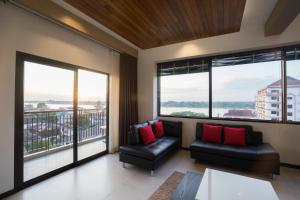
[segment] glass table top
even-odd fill
[[[196,200],[255,200],[253,199],[262,200],[279,200],[277,195],[274,190],[270,182],[266,181],[234,174],[220,171],[207,168],[205,172],[197,193],[196,196]]]

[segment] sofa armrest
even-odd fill
[[[253,145],[257,146],[263,144],[263,136],[262,132],[254,131],[252,133],[253,138],[252,136]]]
[[[162,120],[164,127],[164,131],[166,136],[170,136],[179,138],[180,142],[180,148],[182,143],[182,141],[181,143],[182,139],[182,122],[178,121],[172,121]]]
[[[165,134],[168,136],[179,137],[183,136],[182,135],[182,122],[178,121],[170,121],[162,120],[164,127]]]

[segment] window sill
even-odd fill
[[[162,115],[158,115],[158,117],[175,118],[193,119],[209,120],[224,121],[229,121],[246,122],[264,123],[281,124],[289,124],[300,125],[300,122],[290,122],[292,121],[285,122],[279,121],[263,120],[249,119],[231,118],[218,118],[214,117],[210,118],[208,117],[204,118],[196,117],[184,116],[180,116]]]

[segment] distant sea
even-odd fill
[[[64,104],[50,103],[46,103],[46,104],[48,108],[49,109],[53,110],[64,109],[69,109],[73,107],[73,104],[69,103],[71,104]],[[90,105],[83,104],[79,104],[78,107],[88,109],[95,109],[95,105],[88,104]],[[36,108],[38,103],[29,103],[25,102],[24,104],[25,106],[30,105],[31,105],[35,108]]]
[[[161,114],[162,114],[168,115],[174,112],[180,112],[189,111],[197,113],[202,113],[208,116],[209,115],[209,111],[208,108],[200,108],[182,107],[161,107]],[[245,110],[243,109],[251,110],[252,112],[256,111],[254,109],[244,108],[213,108],[212,111],[212,116],[218,117],[217,116],[221,117],[230,110]]]
[[[200,108],[182,107],[161,107],[161,114],[162,114],[168,115],[174,112],[180,112],[189,111],[197,113],[202,113],[206,115],[210,115],[209,114],[208,108]],[[244,108],[213,108],[212,111],[212,115],[216,117],[216,116],[220,116],[221,117],[231,109],[240,110],[238,109],[243,110],[245,109],[255,111],[254,109]],[[72,109],[73,105],[71,103],[67,104],[50,103],[46,103],[47,107],[51,110],[68,109]],[[95,109],[95,105],[89,104],[79,104],[80,109],[81,108],[88,109]],[[30,105],[31,105],[35,108],[36,108],[38,103],[29,103],[25,102],[25,106]]]

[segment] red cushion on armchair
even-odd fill
[[[153,124],[153,131],[155,135],[156,138],[160,138],[163,137],[164,133],[164,130],[163,123],[160,121]]]
[[[203,128],[203,132],[202,139],[204,142],[221,143],[222,137],[222,131],[223,127],[222,126],[210,125],[204,124]]]
[[[245,132],[245,128],[238,128],[224,127],[224,144],[229,145],[242,146],[246,146]]]
[[[150,144],[154,142],[155,141],[156,141],[154,134],[150,125],[146,125],[148,126],[145,126],[141,128],[139,128],[139,133],[142,140],[144,144]]]

